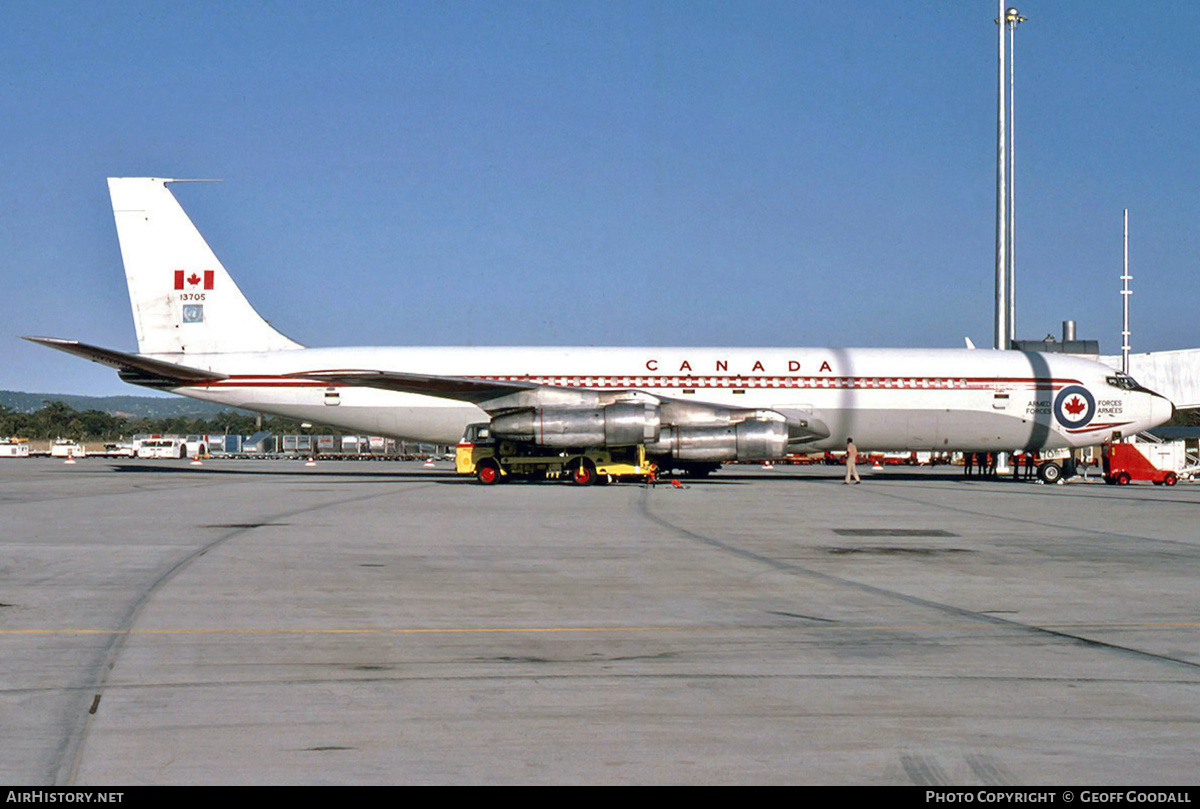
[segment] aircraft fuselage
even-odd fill
[[[444,444],[456,442],[467,423],[487,420],[487,415],[474,405],[442,398],[293,378],[294,374],[369,368],[596,390],[636,390],[684,401],[691,399],[730,407],[767,409],[824,424],[829,436],[804,443],[814,449],[838,448],[852,435],[859,446],[876,450],[971,450],[1054,449],[1093,445],[1118,434],[1127,436],[1168,420],[1172,405],[1156,393],[1116,385],[1113,372],[1099,363],[1065,355],[965,349],[719,348],[601,348],[485,347],[381,348],[304,348],[263,353],[148,355],[230,375],[227,379],[203,386],[175,388],[178,393],[210,401],[373,434]]]

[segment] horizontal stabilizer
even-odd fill
[[[123,380],[148,387],[171,388],[206,384],[211,382],[227,379],[227,375],[180,365],[64,339],[28,336],[23,339],[91,360],[118,369]]]

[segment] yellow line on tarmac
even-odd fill
[[[281,628],[259,629],[210,628],[192,629],[138,629],[121,631],[97,629],[16,629],[0,630],[0,635],[154,635],[223,634],[228,635],[249,634],[358,634],[377,635],[400,634],[479,634],[552,633],[568,634],[577,633],[629,633],[710,631],[730,628],[716,627],[535,627],[531,628],[509,627],[489,628],[404,628],[348,629],[326,628],[289,629]]]
[[[752,629],[771,631],[781,630],[856,631],[905,631],[910,632],[989,629],[1000,630],[1031,628],[1050,630],[1199,629],[1200,622],[1132,623],[1091,623],[1030,625],[982,622],[969,624],[862,625],[846,624],[763,625],[627,627],[509,627],[447,628],[205,628],[136,629],[129,630],[28,628],[24,629],[0,629],[0,636],[105,635],[283,635],[296,634],[321,635],[441,635],[464,634],[623,634],[650,633],[736,632]]]

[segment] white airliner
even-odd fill
[[[278,332],[254,310],[166,186],[172,179],[110,178],[109,185],[140,352],[131,354],[66,340],[34,336],[27,339],[118,368],[122,380],[218,403],[373,434],[448,445],[458,440],[467,424],[491,418],[492,433],[563,449],[644,444],[648,454],[679,466],[709,469],[724,461],[776,458],[792,451],[844,448],[848,437],[870,450],[1040,450],[1082,447],[1146,430],[1170,419],[1173,409],[1170,401],[1100,363],[1066,355],[963,349],[727,348],[397,347],[307,348]]]

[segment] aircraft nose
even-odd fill
[[[1175,412],[1175,407],[1169,400],[1160,395],[1154,394],[1151,403],[1151,422],[1155,427],[1173,419]]]

